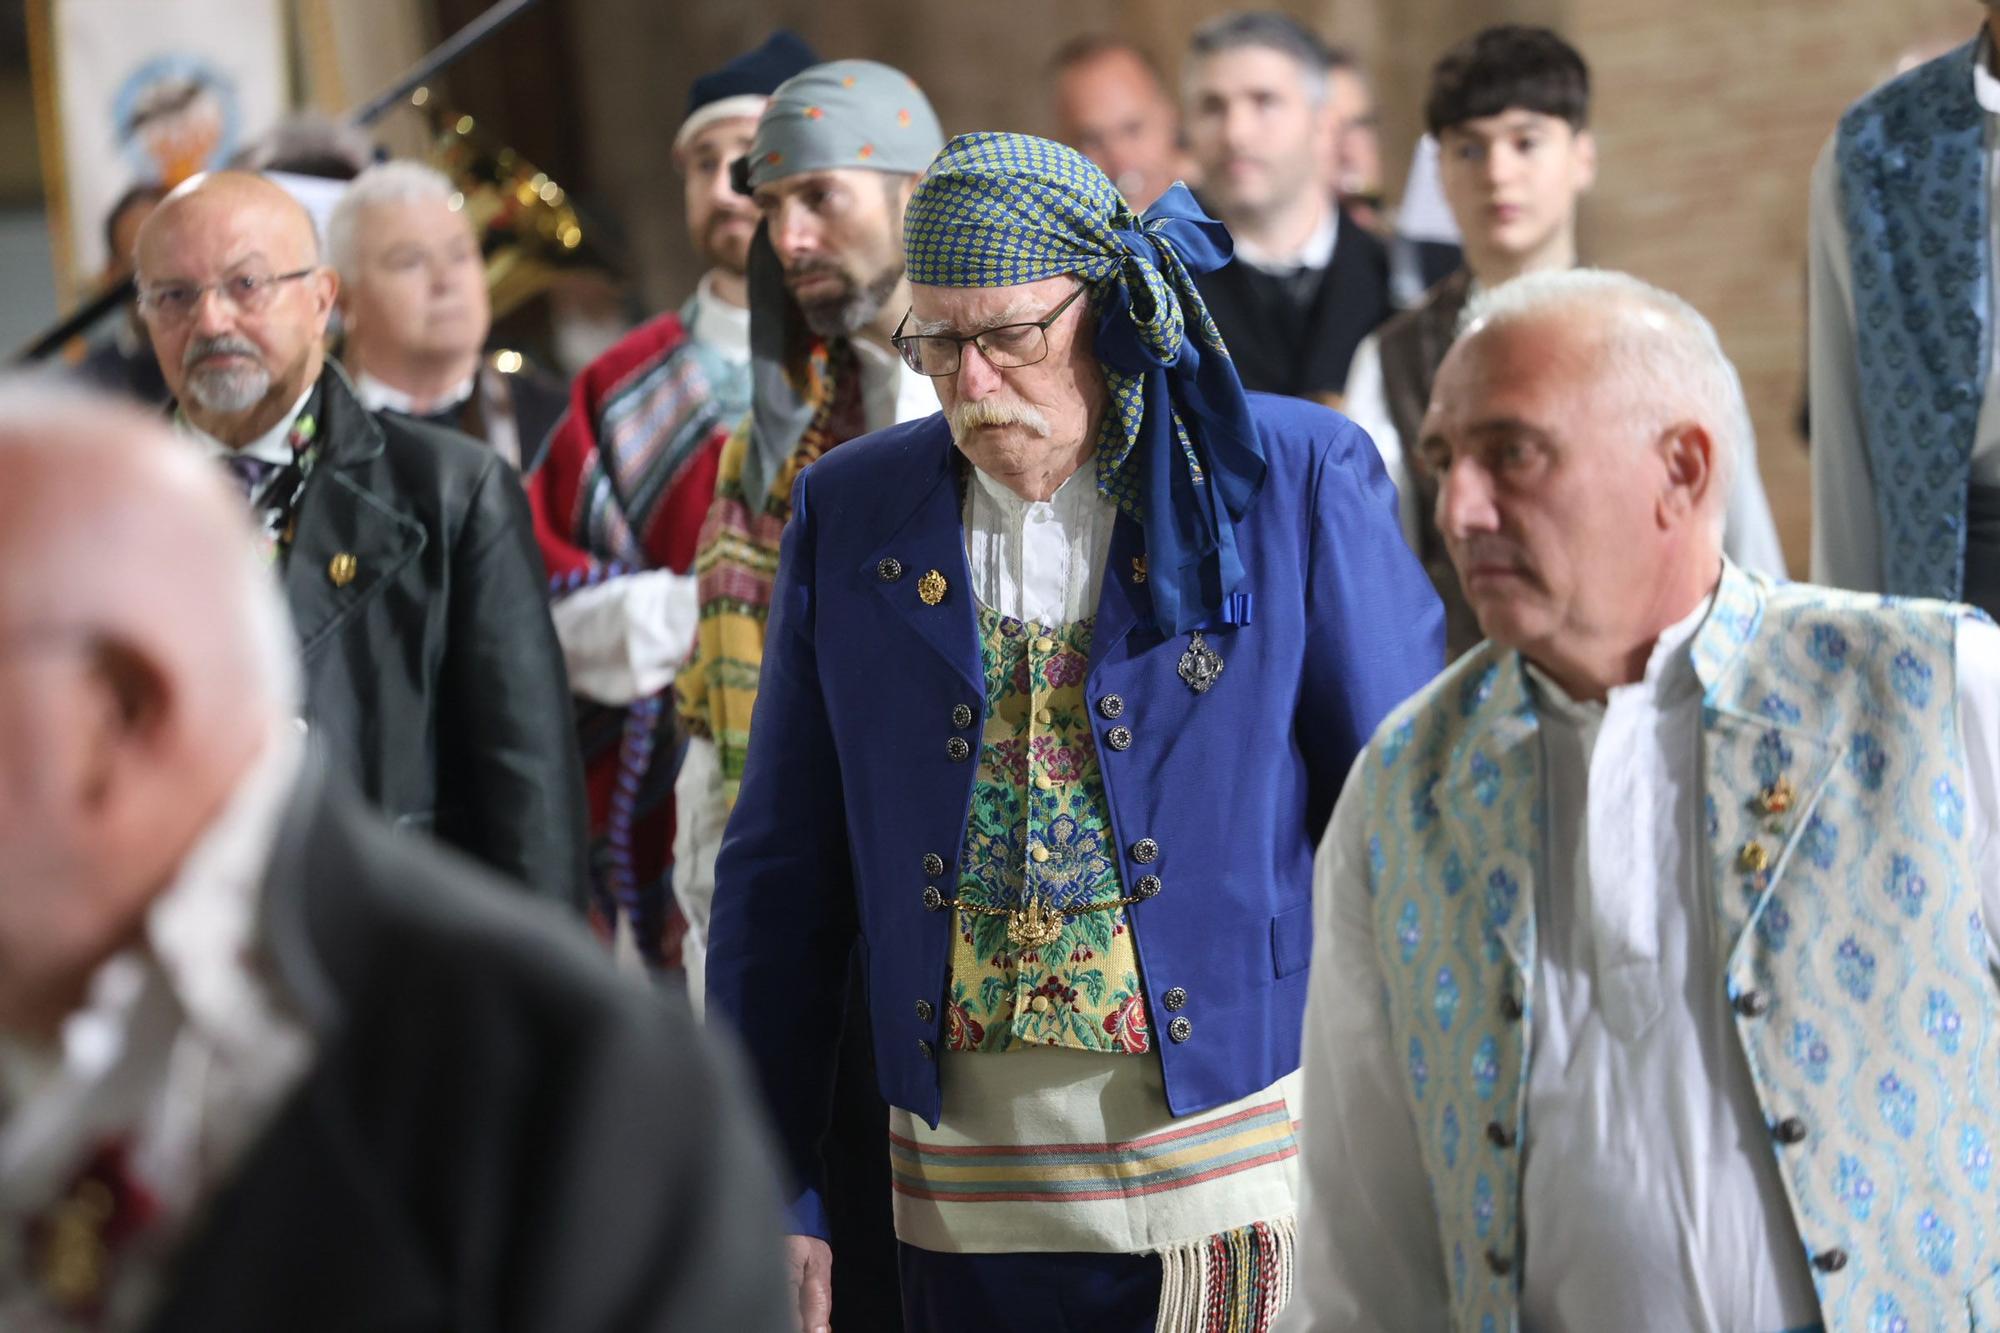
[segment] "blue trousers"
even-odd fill
[[[1162,1266],[1158,1256],[1085,1253],[945,1254],[898,1243],[905,1333],[1092,1333],[1154,1333],[1162,1283]]]

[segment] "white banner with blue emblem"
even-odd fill
[[[143,183],[175,184],[194,173],[222,165],[244,142],[266,130],[290,108],[284,0],[54,0],[51,27],[66,234],[57,240],[75,290],[93,285],[106,260],[104,217],[130,186]]]

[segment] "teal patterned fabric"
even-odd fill
[[[1813,1272],[1826,1329],[1840,1333],[1961,1327],[2000,1258],[1993,1148],[2000,1133],[2000,1003],[1987,963],[1957,717],[1954,646],[1961,608],[1776,585],[1727,566],[1716,604],[1690,649],[1705,692],[1703,748],[1706,828],[1725,974],[1713,979],[1718,1002],[1756,987],[1773,999],[1763,1016],[1738,1019],[1744,1054],[1769,1123],[1799,1115],[1811,1129],[1804,1143],[1773,1147],[1806,1254],[1843,1249],[1849,1262],[1836,1273]],[[1536,962],[1535,877],[1540,850],[1541,746],[1521,658],[1487,644],[1470,653],[1382,726],[1363,769],[1370,814],[1369,876],[1390,1015],[1427,1171],[1433,1184],[1458,1330],[1517,1330],[1519,1282],[1525,1258],[1519,1208]],[[1782,777],[1798,794],[1785,814],[1761,815],[1757,796]],[[1747,870],[1738,852],[1754,841],[1771,852],[1767,870]],[[1485,1137],[1490,1122],[1507,1128],[1515,1146],[1497,1150]],[[1523,996],[1528,1012],[1510,1022],[1496,1001]]]
[[[1918,68],[1858,102],[1840,121],[1836,150],[1851,269],[1859,394],[1869,463],[1882,535],[1883,589],[1894,594],[1956,600],[1962,596],[1970,460],[1991,352],[1990,188],[1985,167],[1984,115],[1974,95],[1973,72],[1984,42],[1979,40]]]
[[[1026,134],[982,133],[952,138],[920,181],[905,217],[906,274],[913,284],[956,288],[1013,286],[1071,274],[1089,285],[1099,321],[1094,348],[1106,371],[1111,401],[1095,444],[1099,491],[1145,525],[1155,614],[1175,633],[1210,621],[1242,578],[1232,531],[1264,482],[1264,456],[1240,381],[1191,275],[1227,264],[1233,251],[1225,228],[1203,214],[1184,187],[1176,184],[1143,218],[1135,216],[1101,169],[1071,148]]]

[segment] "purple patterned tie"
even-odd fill
[[[253,501],[263,486],[279,469],[281,465],[238,451],[226,456],[223,461],[232,478],[243,492],[246,502]]]

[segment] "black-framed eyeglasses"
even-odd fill
[[[136,298],[142,311],[156,320],[171,323],[185,320],[192,315],[205,293],[212,290],[240,313],[256,313],[268,305],[279,284],[303,278],[317,272],[316,266],[279,274],[239,274],[208,284],[166,283],[142,289]]]
[[[956,373],[961,365],[964,344],[973,343],[995,368],[1014,368],[1037,364],[1048,356],[1047,330],[1088,289],[1081,285],[1044,318],[1035,322],[1004,324],[969,335],[943,334],[905,335],[902,330],[910,319],[907,311],[890,340],[913,371],[929,377],[944,377]]]

